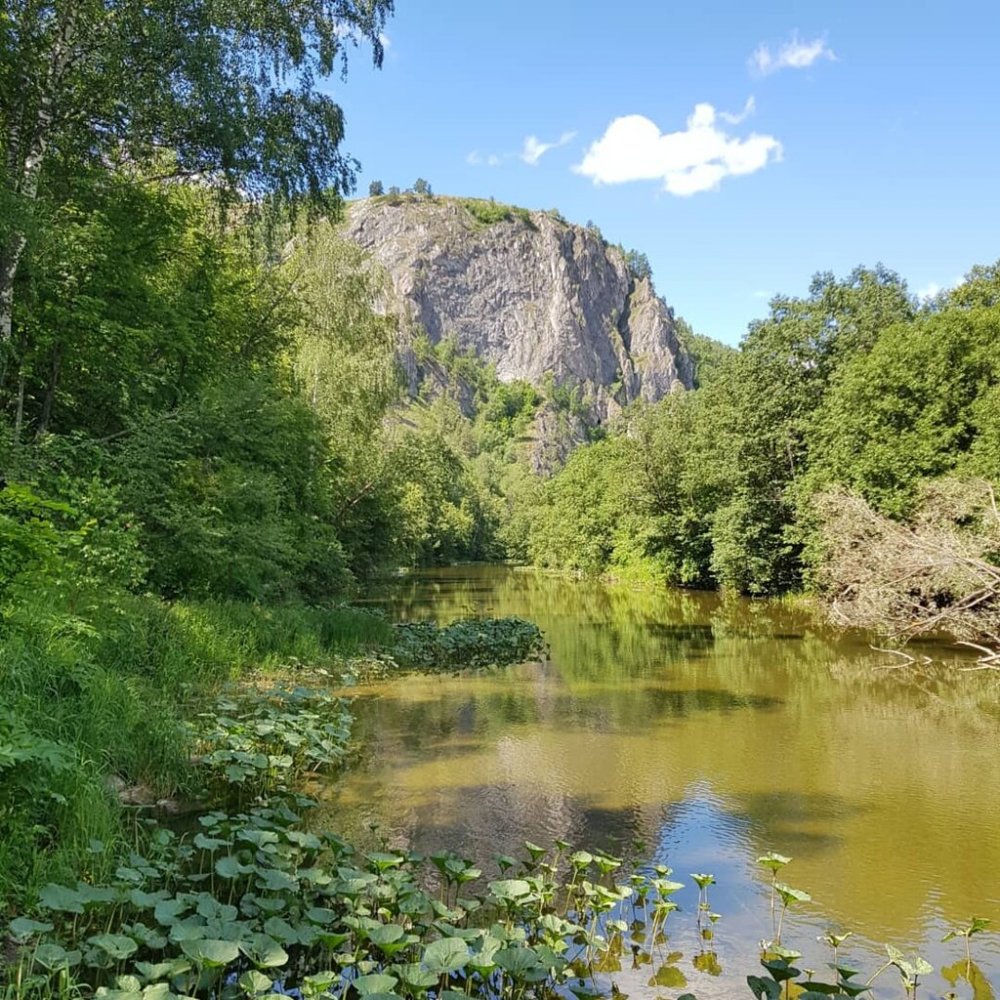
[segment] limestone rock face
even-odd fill
[[[691,362],[678,340],[671,311],[655,294],[648,280],[632,278],[621,250],[605,243],[595,232],[569,224],[547,213],[514,210],[498,221],[484,222],[459,199],[401,197],[362,200],[348,207],[345,235],[367,251],[386,272],[391,287],[382,308],[401,317],[401,363],[414,378],[418,367],[407,347],[408,339],[423,330],[434,344],[448,337],[495,366],[501,381],[521,379],[540,386],[551,376],[557,385],[578,385],[596,421],[603,421],[635,399],[655,401],[676,388],[691,386]]]

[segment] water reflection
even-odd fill
[[[791,921],[791,939],[806,952],[807,967],[822,968],[827,958],[814,940],[830,924],[854,929],[853,954],[872,967],[876,940],[923,951],[940,968],[958,959],[961,947],[939,943],[945,929],[975,913],[1000,923],[1000,679],[990,673],[897,669],[860,637],[838,638],[793,607],[721,600],[714,595],[644,592],[493,569],[449,571],[404,582],[384,600],[397,616],[448,619],[469,613],[525,615],[540,623],[552,648],[550,662],[471,678],[412,678],[366,691],[356,707],[364,764],[328,791],[328,819],[356,836],[370,836],[370,823],[396,844],[429,851],[444,845],[484,858],[517,851],[523,839],[567,841],[623,851],[640,841],[644,853],[685,872],[709,869],[718,876],[712,905],[723,914],[714,948],[723,973],[717,977],[690,965],[699,948],[690,912],[672,930],[689,988],[700,997],[740,994],[768,925],[766,893],[754,859],[770,849],[795,856],[787,878],[817,900]],[[976,948],[984,982],[1000,980],[1000,947],[981,937]],[[655,996],[647,970],[615,974],[623,992]],[[950,976],[938,975],[932,986],[943,994]]]

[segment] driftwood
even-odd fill
[[[816,501],[825,558],[819,580],[833,619],[841,625],[876,630],[902,646],[918,636],[941,633],[982,654],[977,669],[1000,669],[1000,512],[992,486],[983,480],[942,479],[927,486],[912,516],[904,523],[879,514],[861,497],[841,490],[821,494]]]

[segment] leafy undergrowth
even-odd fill
[[[559,984],[571,984],[581,997],[597,994],[595,962],[608,947],[620,949],[626,923],[606,920],[607,914],[635,895],[638,880],[615,886],[588,854],[571,860],[572,884],[557,882],[553,868],[532,855],[522,863],[520,877],[495,880],[477,894],[462,895],[462,886],[481,875],[467,860],[445,854],[426,859],[394,850],[361,854],[333,834],[307,832],[300,820],[309,800],[300,796],[240,813],[213,812],[201,817],[201,830],[188,840],[158,828],[145,852],[133,854],[106,885],[45,886],[36,919],[19,918],[9,929],[20,947],[7,997],[71,996],[81,982],[107,997],[259,997],[294,988],[304,997],[420,998],[544,994]],[[663,907],[654,882],[642,879],[648,905]],[[428,888],[431,872],[437,876],[438,891]]]

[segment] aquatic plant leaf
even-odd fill
[[[298,879],[282,871],[270,868],[258,873],[257,878],[257,884],[262,888],[274,892],[295,892],[299,886]]]
[[[383,872],[401,865],[405,859],[402,855],[385,852],[374,852],[366,855],[367,860],[372,864],[377,871]]]
[[[181,948],[184,953],[197,966],[212,968],[221,968],[229,964],[238,958],[240,951],[239,945],[235,942],[216,939],[202,939],[191,941],[185,941],[181,943]]]
[[[768,979],[754,975],[749,975],[745,978],[751,991],[758,1000],[779,1000],[781,993],[781,987],[779,982],[774,979]]]
[[[389,924],[370,929],[367,933],[368,939],[390,957],[407,945],[406,933],[403,927],[395,924]]]
[[[288,954],[275,939],[268,934],[255,934],[250,940],[240,943],[239,948],[250,961],[254,965],[258,968],[274,968],[282,966],[288,961]]]
[[[83,900],[77,891],[68,887],[49,883],[39,892],[39,901],[42,907],[59,912],[65,912],[82,915],[84,911]]]
[[[495,964],[515,978],[525,977],[526,975],[539,967],[539,962],[533,950],[527,947],[507,947],[498,952],[494,957]]]
[[[178,957],[157,963],[136,962],[134,967],[146,980],[163,979],[172,979],[191,970],[192,964],[186,959]]]
[[[783,883],[775,883],[774,888],[786,906],[794,902],[808,902],[813,899],[807,892],[793,888]]]
[[[270,989],[273,984],[271,978],[256,970],[250,970],[239,977],[237,984],[246,994],[255,995]]]
[[[270,917],[263,923],[263,929],[265,933],[284,945],[298,943],[299,939],[299,935],[296,929],[287,922],[279,917]]]
[[[222,878],[229,880],[237,878],[242,875],[248,874],[255,871],[255,867],[243,865],[235,855],[226,855],[215,862],[214,869],[216,873]]]
[[[177,998],[177,1000],[183,1000],[179,995],[173,994],[168,983],[159,983],[146,986],[141,992],[142,1000],[168,1000],[168,998]]]
[[[87,943],[103,951],[116,961],[122,961],[138,951],[138,944],[132,938],[119,934],[106,933],[88,938]]]
[[[52,942],[46,942],[39,945],[35,950],[32,957],[35,963],[50,971],[66,967],[70,964],[70,954],[64,947]]]
[[[491,881],[488,885],[489,890],[497,899],[514,901],[530,894],[531,888],[527,881],[520,879]]]
[[[401,980],[408,986],[415,990],[424,990],[437,984],[439,975],[425,968],[418,962],[393,967],[399,973]]]
[[[366,997],[381,994],[391,993],[398,981],[397,977],[383,973],[375,973],[367,975],[359,976],[353,980],[351,984],[361,997]]]
[[[193,845],[200,850],[204,850],[212,852],[222,847],[228,846],[230,842],[223,839],[209,837],[200,832],[193,838]]]
[[[302,991],[304,996],[309,997],[316,996],[328,990],[341,979],[339,973],[332,970],[320,970],[308,975],[304,976],[302,982]]]
[[[787,960],[781,959],[762,959],[761,963],[768,971],[775,980],[780,983],[789,979],[793,979],[799,975],[801,970],[791,965]]]
[[[53,930],[53,924],[41,922],[25,917],[18,917],[11,921],[8,927],[9,934],[16,942],[23,942],[35,935],[49,932]]]
[[[775,873],[782,867],[791,862],[792,858],[775,852],[770,852],[757,858],[757,863]]]
[[[422,964],[430,971],[440,975],[446,975],[457,971],[465,966],[469,959],[470,953],[468,946],[463,939],[452,937],[437,939],[426,947],[421,958]]]

